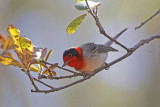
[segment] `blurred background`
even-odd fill
[[[58,92],[46,94],[34,93],[29,92],[33,88],[27,76],[17,68],[10,66],[5,66],[0,64],[0,107],[36,107],[34,106],[44,107],[96,107],[160,107],[160,40],[155,40],[137,50],[134,54],[122,61],[114,65],[107,71],[102,71],[90,79],[84,82]],[[73,35],[67,35],[66,30],[67,26],[72,20],[86,12],[79,11],[74,8],[75,0],[0,0],[0,33],[8,36],[7,29],[8,25],[12,24],[21,30],[21,35],[26,36],[31,39],[33,44],[39,47],[48,48],[47,50],[54,49],[54,51],[48,62],[63,64],[62,57],[63,51],[67,48],[88,42],[103,43],[109,40],[102,35],[101,35],[91,15],[88,15],[79,28]],[[119,32],[125,28],[130,28],[117,40],[119,41],[128,47],[132,47],[142,39],[158,33],[160,32],[160,14],[141,28],[141,29],[135,31],[134,28],[156,12],[160,7],[160,0],[99,0],[103,3],[99,8],[99,18],[108,35],[114,36]],[[55,87],[62,86],[77,79],[66,79],[64,80],[42,80]],[[120,46],[113,44],[114,47],[120,51],[116,53],[110,53],[107,62],[110,62],[126,53]],[[57,76],[69,74],[59,69],[56,68]],[[38,85],[40,89],[47,89],[39,84]],[[33,77],[37,77],[37,73],[32,73]]]

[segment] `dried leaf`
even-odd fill
[[[7,56],[14,59],[14,55],[11,53],[7,51],[6,51],[2,54],[5,56]]]
[[[86,14],[84,14],[75,19],[68,25],[67,30],[66,30],[68,34],[73,34],[77,29],[80,25],[88,13]]]
[[[6,40],[6,37],[4,35],[0,34],[0,37],[1,47],[2,49]]]
[[[3,49],[6,50],[13,49],[13,43],[11,38],[9,37],[8,37],[5,42],[3,46]]]
[[[53,76],[56,76],[56,72],[54,71],[53,71],[56,67],[58,64],[57,62],[56,64],[49,66],[49,68]],[[47,68],[42,72],[45,74],[49,75],[48,68]],[[55,66],[54,67],[54,65],[55,65]]]
[[[55,71],[51,71],[52,75],[55,76],[56,76],[56,72]]]
[[[52,53],[53,53],[53,49],[51,49],[48,53],[45,59],[45,61],[47,61]]]
[[[13,48],[13,46],[12,39],[10,37],[6,38],[5,36],[0,34],[1,48],[4,50],[8,50]]]
[[[24,68],[23,64],[22,64],[18,61],[12,58],[4,56],[0,56],[0,63],[1,63],[5,65],[11,65],[16,66],[22,68]]]
[[[47,48],[44,48],[41,55],[41,60],[44,60],[45,57],[47,52]]]

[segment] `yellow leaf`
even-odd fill
[[[0,56],[0,63],[2,63],[4,65],[11,65],[16,66],[20,68],[24,68],[24,65],[22,64],[18,61],[12,58],[11,58],[4,56]],[[40,70],[38,68],[33,65],[31,65],[30,68],[31,71],[37,72]]]
[[[4,56],[0,56],[0,63],[4,64],[5,65],[10,65],[17,66],[21,68],[24,68],[23,64],[22,64],[18,61],[12,58],[11,58]]]
[[[84,1],[86,0],[76,0],[77,2]]]
[[[20,31],[15,27],[11,24],[8,26],[8,32],[11,34],[9,35],[16,37],[14,36],[19,36],[20,35]]]
[[[68,34],[73,34],[77,29],[80,25],[88,13],[86,14],[84,14],[75,19],[68,25],[67,30],[66,30]]]
[[[42,68],[44,67],[40,64],[37,64],[40,70],[44,69]]]
[[[45,59],[46,62],[50,56],[53,52],[53,49],[51,49],[48,53]]]
[[[24,37],[20,37],[20,32],[17,28],[12,25],[9,25],[8,27],[8,31],[12,40],[13,40],[14,47],[14,51],[15,51],[18,57],[25,67],[25,68],[29,69],[27,68],[29,64],[33,59],[33,53],[32,55],[33,51],[33,45],[32,45],[30,40]]]
[[[10,35],[11,39],[12,38],[15,50],[21,52],[22,54],[22,50],[20,46],[19,39],[20,35],[19,37],[20,33],[20,31],[15,27],[13,25],[9,25],[8,27],[8,31]]]
[[[38,68],[33,65],[30,65],[30,70],[36,72],[40,71],[39,70]]]

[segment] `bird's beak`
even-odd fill
[[[67,61],[61,66],[63,67],[67,65],[68,63],[68,61]]]

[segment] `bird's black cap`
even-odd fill
[[[63,54],[63,58],[68,55],[71,54],[71,56],[77,56],[78,58],[79,54],[78,52],[75,48],[72,48],[65,50]]]

